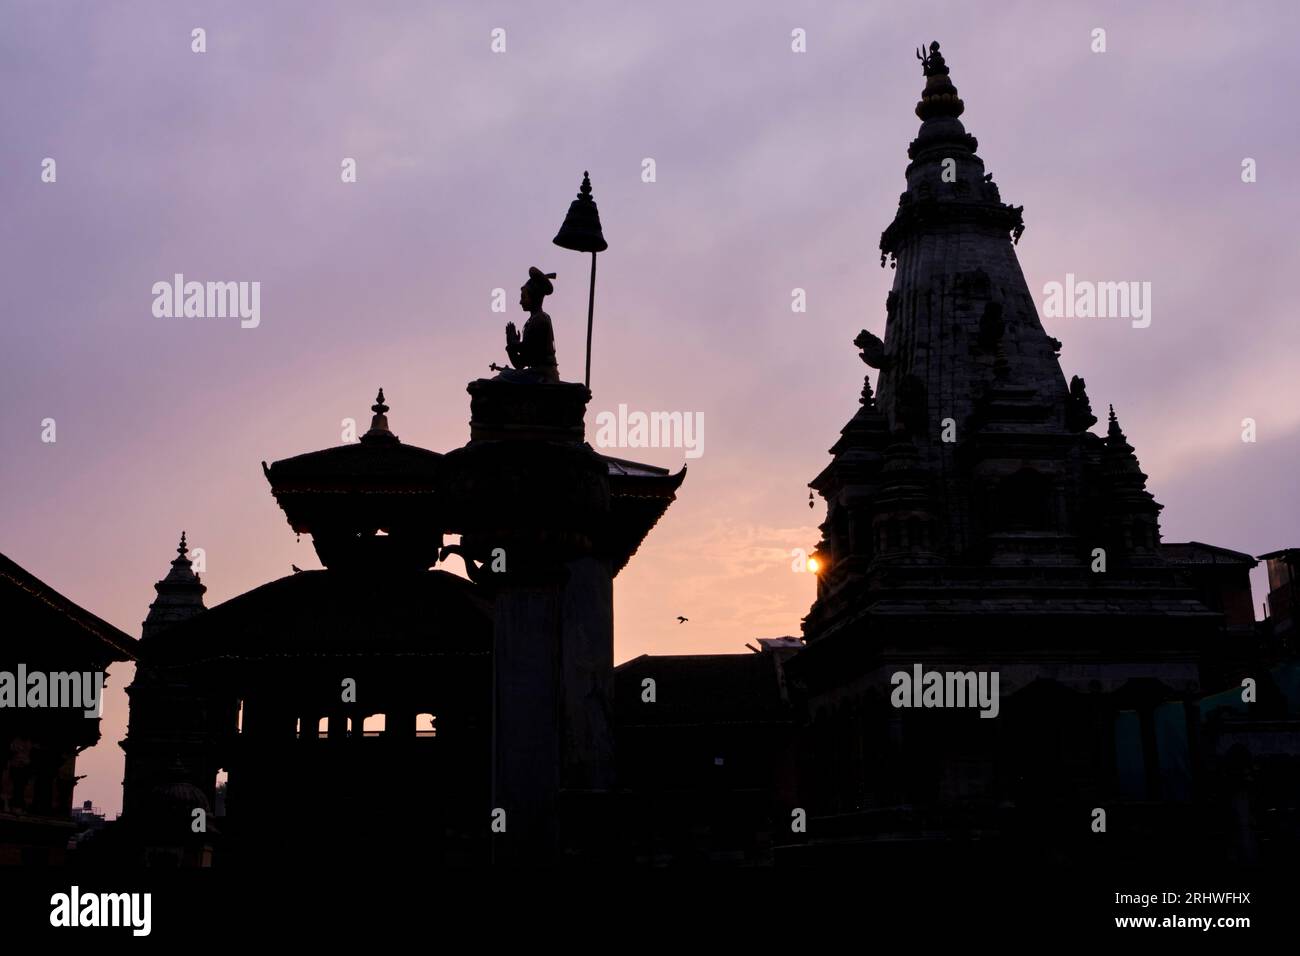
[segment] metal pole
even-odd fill
[[[592,261],[590,281],[589,304],[587,332],[586,368],[585,379],[585,385],[590,388],[591,351],[594,308],[594,294],[596,278],[596,252],[592,252]]]

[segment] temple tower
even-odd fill
[[[807,710],[809,768],[800,778],[810,815],[837,815],[836,825],[861,846],[888,846],[921,818],[943,843],[964,833],[983,840],[1065,817],[1061,805],[1120,794],[1114,740],[1132,726],[1152,727],[1154,707],[1191,696],[1199,687],[1200,652],[1221,624],[1160,550],[1159,511],[1134,452],[1112,414],[1106,438],[1088,431],[1096,422],[1082,378],[1067,384],[1057,357],[1061,344],[1044,330],[1013,249],[1023,230],[1022,209],[1005,204],[959,118],[965,110],[937,43],[921,54],[926,86],[916,109],[922,127],[908,149],[907,188],[881,241],[882,262],[895,265],[883,340],[864,330],[855,341],[863,361],[879,372],[876,393],[865,383],[859,408],[831,449],[831,462],[809,485],[825,499],[816,600],[803,623],[807,647],[786,664],[786,676]],[[931,671],[998,677],[997,699],[978,717],[967,702],[950,709],[918,712],[895,703],[896,676]],[[1147,747],[1147,780],[1159,781],[1163,772]]]
[[[128,735],[120,744],[125,752],[123,817],[135,830],[143,856],[135,862],[164,862],[180,865],[204,865],[207,836],[192,831],[194,809],[212,814],[217,767],[207,739],[211,714],[206,703],[183,678],[153,663],[156,650],[170,639],[169,629],[206,611],[203,598],[206,589],[190,560],[184,531],[169,571],[154,587],[157,595],[142,626],[141,655],[133,682],[126,688],[130,704]]]
[[[1068,390],[1056,356],[1060,343],[1045,333],[1013,248],[1024,229],[1022,208],[1003,204],[998,187],[976,151],[978,143],[959,120],[965,109],[936,42],[923,60],[925,87],[915,110],[922,123],[916,139],[908,146],[907,186],[893,221],[881,236],[882,265],[888,260],[897,271],[888,299],[883,350],[877,361],[879,404],[891,428],[908,430],[920,456],[940,480],[939,493],[947,506],[942,546],[956,556],[978,547],[976,520],[964,502],[954,440],[943,441],[944,420],[952,421],[958,441],[971,434],[980,401],[995,384],[1023,390],[1045,410],[1035,427],[1042,433],[1068,434],[1063,407]]]

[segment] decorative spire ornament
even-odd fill
[[[389,429],[386,413],[391,409],[386,405],[382,386],[378,391],[375,404],[370,407],[373,414],[370,428],[359,440],[366,443],[384,442],[393,443],[400,441]]]
[[[142,638],[151,639],[171,625],[203,610],[203,595],[206,590],[194,568],[193,562],[189,559],[186,532],[182,531],[175,558],[171,560],[167,574],[153,585],[158,597],[152,602],[142,628]]]
[[[584,176],[577,198],[571,202],[568,212],[553,242],[559,247],[581,252],[590,252],[592,257],[589,298],[585,384],[590,388],[591,347],[594,311],[594,295],[596,276],[596,254],[607,249],[607,243],[604,237],[596,204],[593,199],[589,173],[584,170]]]
[[[1119,425],[1113,404],[1110,404],[1108,418],[1108,437],[1113,442],[1127,444],[1126,438]]]

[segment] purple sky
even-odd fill
[[[1165,540],[1200,540],[1255,553],[1300,543],[1294,464],[1300,459],[1300,335],[1293,305],[1300,270],[1295,4],[1178,4],[1176,15],[1099,3],[6,3],[0,6],[0,257],[5,321],[0,349],[0,549],[66,595],[135,636],[181,530],[206,551],[209,606],[317,560],[308,541],[296,545],[258,463],[338,443],[341,418],[364,423],[377,386],[384,386],[402,440],[444,451],[468,439],[466,382],[502,360],[504,324],[513,308],[529,264],[559,273],[549,302],[562,377],[582,379],[587,261],[550,244],[584,169],[590,169],[610,248],[600,259],[591,408],[703,412],[707,432],[678,501],[616,583],[618,660],[647,652],[743,651],[743,641],[798,632],[813,582],[790,571],[790,549],[816,543],[806,486],[853,410],[864,370],[850,341],[863,327],[882,335],[890,271],[877,266],[879,235],[897,206],[922,81],[914,47],[938,38],[966,106],[964,120],[1008,202],[1025,205],[1020,256],[1032,294],[1072,271],[1079,279],[1152,282],[1152,325],[1139,330],[1124,320],[1049,319],[1066,373],[1085,375],[1095,409],[1113,402],[1162,503]],[[151,284],[180,272],[192,279],[261,281],[261,327],[241,330],[238,319],[155,319]],[[128,667],[114,667],[102,743],[79,761],[78,798],[118,810]],[[677,468],[681,450],[622,453]],[[208,53],[191,53],[190,29],[206,28]],[[1258,183],[1242,184],[1241,159],[1258,160]],[[56,159],[58,183],[40,182],[40,161]],[[807,54],[790,52],[791,30],[807,30]],[[358,160],[358,182],[342,184],[339,163]],[[807,314],[789,309],[794,287],[807,289]],[[507,53],[490,52],[490,31],[506,29]],[[1106,29],[1108,52],[1090,52],[1091,30]],[[57,444],[40,441],[42,419],[57,420]],[[1242,443],[1239,424],[1258,421],[1258,442]],[[492,313],[491,293],[503,287],[509,314]],[[642,159],[656,161],[657,182],[641,182]]]

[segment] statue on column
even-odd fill
[[[542,273],[537,267],[530,267],[528,279],[522,287],[519,303],[522,309],[529,314],[521,335],[513,322],[508,323],[506,329],[506,351],[512,367],[502,367],[493,363],[491,369],[498,371],[497,380],[530,384],[547,384],[560,382],[550,316],[542,308],[545,297],[553,292],[552,279],[556,278],[556,273]]]

